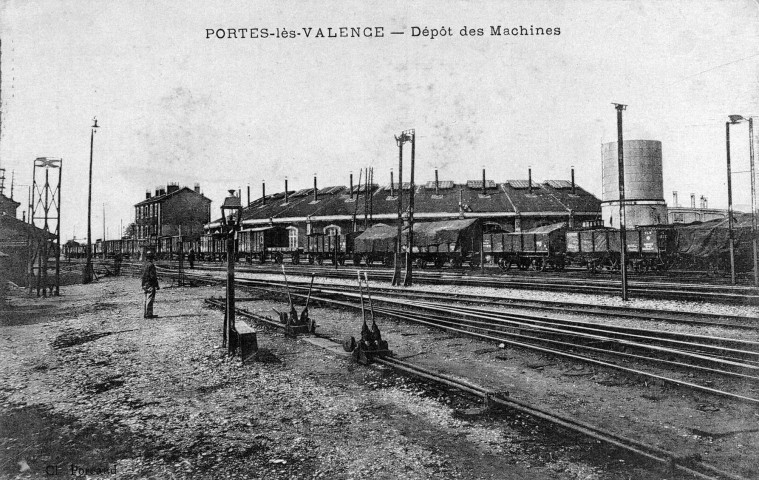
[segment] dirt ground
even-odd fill
[[[278,331],[259,327],[259,361],[244,365],[226,356],[220,346],[222,312],[205,308],[203,298],[224,295],[221,287],[173,287],[166,284],[157,294],[156,319],[146,320],[141,316],[142,298],[137,279],[122,277],[62,288],[60,297],[46,299],[26,298],[15,292],[9,309],[0,311],[0,351],[4,360],[0,368],[0,475],[4,478],[33,478],[88,475],[93,478],[399,478],[598,479],[663,478],[663,473],[587,440],[510,411],[476,414],[477,399],[396,374],[382,367],[366,368],[304,341],[286,338]],[[478,372],[480,366],[450,353],[470,340],[457,340],[442,332],[414,332],[399,326],[387,326],[391,347],[407,356],[437,348],[452,361]],[[358,333],[359,317],[355,312],[311,308],[324,333]],[[284,308],[281,300],[257,299],[240,304],[271,316],[271,307]],[[497,352],[492,349],[481,356],[498,366]],[[535,372],[554,368],[531,358]],[[438,335],[437,345],[420,335]],[[582,398],[570,407],[581,408]]]

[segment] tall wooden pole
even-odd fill
[[[94,123],[91,132],[91,137],[89,169],[88,203],[87,243],[86,260],[85,270],[83,276],[83,283],[91,283],[93,271],[92,264],[92,238],[91,225],[92,203],[92,183],[93,161],[94,134],[96,128],[98,128],[96,119],[94,119]]]
[[[61,220],[62,217],[61,212],[61,192],[62,170],[62,158],[59,165],[58,174],[59,172],[57,190],[57,205],[58,209],[57,214],[58,217],[56,229],[55,276],[55,289],[54,296],[60,296],[60,257],[61,253],[60,242]]]
[[[734,242],[733,221],[732,183],[731,178],[731,166],[730,143],[730,122],[726,122],[726,152],[727,174],[728,202],[728,222],[729,236],[728,240],[729,244],[729,254],[731,278],[731,283],[734,284],[736,280],[735,273]]]
[[[403,183],[402,176],[403,154],[403,135],[395,138],[399,149],[399,162],[398,183],[397,208],[398,219],[396,249],[394,260],[394,274],[392,280],[392,285],[399,285],[401,282],[401,260],[402,238],[403,218],[402,220],[403,204]]]
[[[752,228],[752,242],[754,266],[754,282],[755,286],[759,286],[759,264],[758,251],[759,247],[757,243],[759,239],[757,239],[757,218],[756,211],[757,207],[756,203],[755,170],[754,145],[753,126],[753,117],[748,117],[749,127],[750,153],[751,196]]]
[[[622,113],[625,109],[627,105],[619,104],[614,104],[617,111],[618,154],[619,199],[620,231],[620,263],[622,290],[622,300],[628,300],[628,296],[626,251],[627,247],[626,238],[626,224],[624,170],[623,126],[622,119]]]
[[[414,209],[415,187],[414,177],[415,167],[415,130],[412,130],[408,133],[404,133],[404,139],[408,140],[410,135],[411,145],[410,187],[409,200],[409,217],[408,234],[406,258],[406,273],[404,281],[404,286],[411,286],[413,281],[413,254],[414,236],[413,232],[414,224]]]

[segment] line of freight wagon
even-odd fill
[[[412,253],[418,268],[451,266],[457,268],[466,265],[478,268],[481,261],[499,265],[504,271],[512,268],[560,271],[569,266],[580,266],[593,271],[600,269],[617,270],[620,265],[620,236],[618,230],[606,228],[569,229],[566,223],[556,223],[521,232],[493,231],[491,224],[486,225],[490,230],[483,233],[483,225],[478,219],[415,223]],[[272,225],[238,231],[235,245],[238,260],[257,263],[282,262],[318,264],[328,263],[344,265],[348,259],[355,265],[392,265],[397,239],[397,226],[377,224],[362,232],[338,233],[314,233],[305,237],[304,245],[286,226]],[[659,271],[674,268],[689,270],[725,272],[729,264],[729,232],[726,220],[695,224],[643,226],[626,231],[628,266],[639,271]],[[219,234],[205,234],[197,238],[163,237],[142,240],[130,239],[99,241],[95,244],[93,253],[96,258],[111,258],[118,252],[126,259],[139,259],[148,250],[154,251],[159,259],[177,259],[180,252],[185,256],[192,250],[199,261],[223,261],[226,257],[226,241]],[[736,263],[738,271],[749,271],[751,267],[751,231],[749,222],[738,216],[732,228],[736,247]],[[86,246],[69,242],[64,247],[64,255],[71,257],[84,256]],[[402,253],[408,249],[404,229]]]

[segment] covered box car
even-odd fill
[[[363,232],[354,239],[354,252],[357,254],[368,254],[382,252],[394,252],[396,248],[397,236],[397,227],[393,227],[385,224],[376,224]]]
[[[479,251],[481,231],[479,222],[475,219],[467,219],[463,220],[454,220],[418,223],[414,225],[414,239],[413,252],[435,253],[439,252],[444,253],[460,252],[466,254],[472,251]]]

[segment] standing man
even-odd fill
[[[156,291],[160,289],[158,282],[156,268],[154,264],[154,254],[150,251],[146,253],[146,258],[147,262],[142,273],[142,288],[145,294],[144,313],[144,318],[157,318],[158,316],[153,314],[153,308],[156,292]]]
[[[189,264],[191,269],[194,269],[195,253],[194,248],[191,248],[188,257]]]

